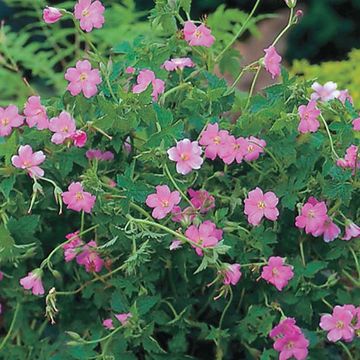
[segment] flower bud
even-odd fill
[[[297,0],[285,0],[286,3],[289,8],[294,8],[296,6],[297,2]]]
[[[63,15],[59,9],[52,7],[46,7],[43,11],[43,21],[44,19],[45,23],[50,24],[54,23],[60,20],[60,19]]]

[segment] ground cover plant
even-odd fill
[[[265,50],[263,57],[244,67],[240,67],[240,56],[231,46],[249,29],[254,31],[254,16],[261,1],[256,0],[251,14],[230,20],[233,25],[214,32],[206,19],[191,19],[191,0],[157,1],[148,21],[162,36],[140,36],[105,47],[92,42],[94,34],[103,31],[108,9],[100,1],[80,0],[65,8],[45,7],[42,12],[43,21],[49,32],[62,22],[72,22],[82,54],[64,69],[64,90],[61,96],[41,96],[28,84],[31,93],[22,108],[9,103],[0,108],[1,208],[0,243],[2,335],[0,349],[2,359],[292,359],[357,359],[359,351],[360,313],[359,212],[360,162],[358,154],[360,119],[349,90],[340,88],[330,77],[326,82],[309,81],[289,75],[276,48],[281,37],[301,20],[303,14],[296,10],[296,0],[283,1],[289,12],[288,24]],[[278,83],[256,94],[254,89],[260,71],[268,71]],[[254,73],[249,93],[239,93],[235,88],[246,72]],[[230,85],[216,73],[237,73]],[[239,13],[229,11],[227,19]]]

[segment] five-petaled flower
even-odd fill
[[[41,278],[42,276],[42,270],[40,269],[36,269],[31,272],[29,272],[27,276],[19,280],[22,287],[26,290],[31,290],[34,296],[35,295],[42,295],[45,293]]]
[[[26,122],[30,128],[36,126],[38,130],[43,130],[49,128],[49,120],[46,112],[46,108],[41,104],[39,96],[30,96],[27,101],[24,108],[24,114],[26,118]]]
[[[17,168],[26,170],[30,176],[34,178],[38,177],[42,177],[44,174],[44,170],[39,167],[40,164],[44,162],[46,157],[42,151],[33,152],[31,145],[23,145],[25,146],[20,146],[18,151],[18,155],[14,155],[11,160],[13,165]]]
[[[214,36],[211,34],[211,30],[208,28],[203,24],[197,26],[191,21],[186,21],[184,25],[183,34],[184,32],[184,37],[185,41],[187,41],[190,46],[200,46],[211,47],[215,40]]]
[[[68,68],[65,74],[65,79],[69,81],[67,88],[71,94],[71,95],[76,96],[82,92],[86,98],[90,98],[95,95],[96,95],[98,91],[97,87],[101,82],[100,73],[98,69],[92,69],[91,63],[87,60],[79,60],[76,64],[75,68]]]
[[[92,31],[93,27],[98,29],[102,27],[105,21],[103,14],[105,9],[101,2],[97,0],[93,2],[90,0],[79,0],[74,9],[74,14],[76,19],[80,20],[80,28],[85,31],[88,32]]]
[[[3,136],[7,136],[11,134],[13,128],[15,128],[19,127],[23,124],[24,120],[23,116],[19,115],[18,110],[18,108],[14,105],[9,105],[8,107],[4,108],[0,107],[0,136],[5,137]]]
[[[284,259],[280,257],[270,257],[267,265],[262,268],[261,278],[262,278],[276,287],[280,292],[288,284],[289,280],[293,279],[294,274],[292,266],[286,265]]]
[[[62,111],[58,117],[55,117],[50,120],[49,129],[54,133],[51,139],[52,142],[56,144],[62,144],[66,140],[72,138],[76,131],[76,125],[75,121],[68,112]]]
[[[78,212],[83,211],[86,213],[91,213],[91,212],[96,200],[96,196],[84,191],[83,187],[80,182],[74,182],[69,185],[68,191],[62,193],[62,197],[64,202],[67,206],[67,208]]]
[[[298,112],[300,117],[300,122],[298,126],[298,129],[300,133],[316,132],[320,126],[320,124],[317,118],[321,115],[321,111],[316,107],[316,101],[312,100],[306,105],[302,105],[298,108]]]
[[[266,49],[264,49],[265,55],[264,60],[264,64],[265,68],[271,75],[273,79],[279,76],[281,72],[281,64],[282,58],[277,52],[275,46],[271,46]]]
[[[173,210],[174,206],[180,203],[181,199],[180,196],[180,192],[176,191],[171,192],[167,185],[157,185],[156,188],[156,193],[148,195],[147,200],[146,198],[146,203],[149,207],[153,208],[152,216],[157,219],[162,219]]]

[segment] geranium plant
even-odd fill
[[[72,20],[85,52],[64,74],[68,84],[62,96],[50,98],[33,93],[22,109],[10,104],[0,110],[1,203],[0,212],[1,310],[4,321],[0,349],[3,359],[291,359],[355,359],[359,351],[360,312],[359,213],[359,117],[349,93],[332,82],[323,85],[290,77],[276,49],[279,39],[301,19],[294,0],[283,2],[289,9],[289,23],[265,50],[263,57],[243,67],[232,45],[251,25],[260,0],[255,1],[253,11],[238,24],[234,36],[215,37],[205,18],[200,21],[190,18],[190,0],[157,1],[150,18],[154,27],[163,29],[163,37],[146,43],[142,36],[131,42],[124,41],[101,53],[92,41],[92,35],[106,25],[106,8],[100,1],[79,0],[72,11],[46,7],[42,18],[50,27],[57,22]],[[260,71],[268,71],[277,83],[256,94],[254,90]],[[237,92],[236,87],[246,72],[254,73],[249,93]],[[232,83],[228,83],[218,74],[234,68],[234,60],[239,70]]]

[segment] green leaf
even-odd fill
[[[137,299],[137,306],[138,312],[140,316],[146,315],[158,302],[160,298],[159,296],[148,296],[144,297],[141,297]]]

